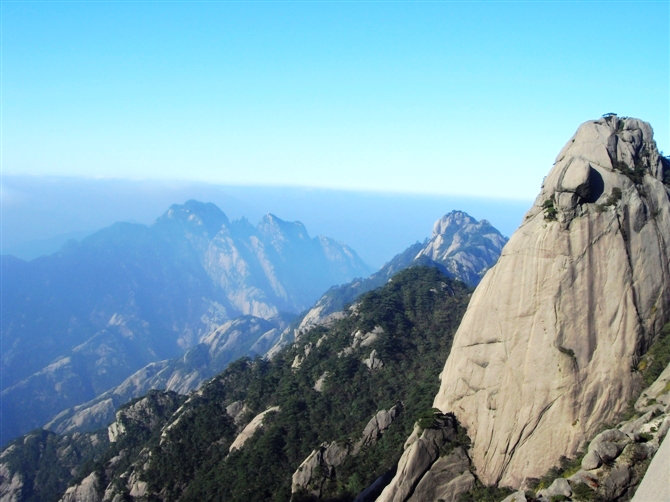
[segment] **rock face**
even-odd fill
[[[486,484],[521,486],[526,477],[540,477],[564,455],[571,458],[602,423],[613,423],[640,385],[632,369],[670,316],[670,210],[668,181],[670,168],[657,150],[649,124],[636,119],[609,116],[582,125],[560,153],[525,221],[508,242],[496,266],[488,272],[474,293],[441,376],[441,387],[433,403],[437,408],[454,413],[473,439],[471,455],[479,477]]]
[[[635,500],[646,501],[669,500],[667,451],[663,450],[670,427],[670,386],[666,386],[670,378],[670,364],[651,386],[647,388],[635,404],[635,416],[597,434],[590,442],[580,468],[574,473],[572,469],[562,474],[569,477],[558,477],[547,487],[538,491],[535,497],[527,499],[522,490],[507,498],[503,502],[521,501],[582,500],[630,500],[635,493]],[[652,456],[651,465],[646,468]]]
[[[94,472],[87,476],[80,484],[68,488],[61,499],[61,502],[98,502],[100,499],[99,493],[101,490],[101,483],[98,474]]]
[[[474,485],[475,479],[470,470],[470,461],[464,448],[455,444],[458,438],[458,430],[456,421],[452,415],[437,414],[431,427],[419,432],[417,428],[405,444],[405,450],[399,461],[395,476],[382,492],[377,502],[394,502],[434,500],[456,501],[461,493],[467,492]],[[445,447],[450,447],[450,451],[445,453]]]

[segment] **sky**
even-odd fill
[[[2,173],[9,175],[81,176],[95,178],[187,180],[223,184],[318,187],[425,194],[451,194],[518,199],[533,199],[557,154],[582,122],[612,112],[651,122],[660,149],[670,153],[670,9],[668,1],[564,2],[273,2],[1,1]]]

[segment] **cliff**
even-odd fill
[[[433,405],[444,412],[453,412],[472,438],[471,456],[481,482],[519,487],[527,477],[540,477],[563,456],[572,457],[603,424],[613,423],[640,389],[636,365],[670,316],[670,271],[668,249],[670,237],[670,209],[668,180],[670,167],[657,150],[649,123],[611,115],[582,125],[559,154],[524,222],[506,245],[496,266],[489,271],[474,293],[441,376],[441,385]]]

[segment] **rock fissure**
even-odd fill
[[[465,345],[462,347],[467,348],[474,347],[484,345],[503,343],[503,339],[500,339],[496,340],[489,340],[481,342],[477,342],[472,344]]]
[[[619,229],[623,239],[623,248],[625,252],[628,267],[627,272],[634,270],[634,263],[631,256],[630,241],[627,237],[627,233],[624,229],[618,214],[617,215],[617,220],[619,225]],[[638,321],[638,325],[642,327],[644,326],[644,322],[640,313],[638,295],[634,285],[631,289],[631,299],[633,304],[634,312]]]

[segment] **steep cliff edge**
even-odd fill
[[[472,437],[471,455],[482,483],[521,486],[526,478],[540,476],[559,460],[560,455],[573,456],[602,424],[613,422],[640,388],[634,367],[670,315],[670,208],[668,183],[670,167],[657,151],[650,126],[641,120],[609,116],[583,124],[562,150],[523,223],[504,248],[497,265],[489,271],[475,291],[441,375],[441,386],[433,404],[442,411],[454,413]]]

